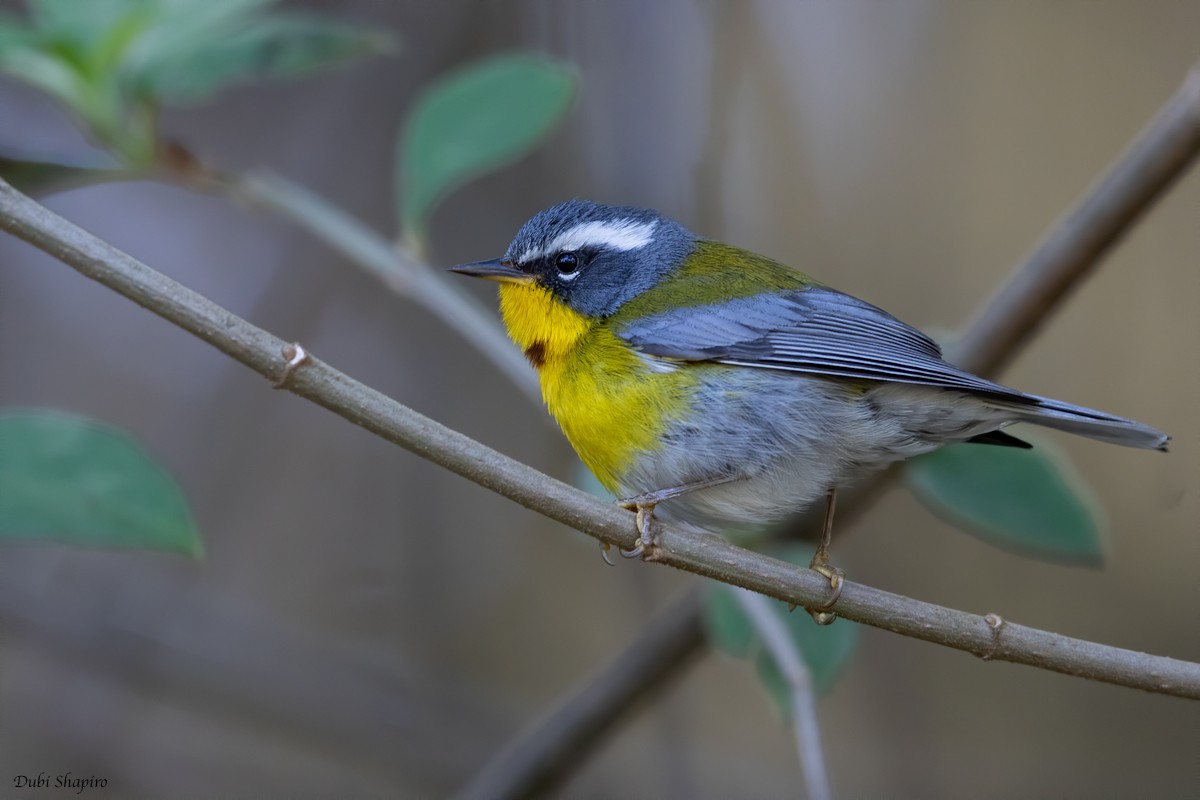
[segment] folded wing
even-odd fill
[[[1098,411],[1017,391],[974,375],[945,362],[938,346],[930,338],[879,308],[851,296],[822,286],[795,290],[773,292],[655,314],[615,325],[616,333],[640,351],[656,357],[685,361],[704,361],[841,378],[914,384],[961,391],[985,397],[999,408],[1010,409],[1017,418],[1124,445],[1165,450],[1167,436],[1150,426]]]

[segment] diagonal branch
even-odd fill
[[[303,227],[399,294],[418,302],[485,355],[500,372],[538,406],[542,403],[537,379],[518,349],[513,347],[491,311],[466,292],[449,283],[444,272],[436,270],[402,246],[393,244],[345,211],[299,185],[272,175],[262,174],[236,178],[208,175],[210,183],[234,197],[269,209]]]
[[[542,718],[531,724],[527,735],[516,737],[455,793],[456,800],[486,800],[551,795],[590,750],[597,738],[620,723],[631,706],[654,697],[669,680],[678,676],[678,667],[692,663],[706,646],[698,609],[702,596],[689,590],[681,600],[673,603],[644,626],[616,663],[605,665],[582,682]],[[664,649],[673,655],[669,660],[659,657]]]
[[[1049,317],[1050,313],[1193,163],[1200,151],[1200,62],[1192,67],[1181,88],[1172,96],[1118,160],[1087,193],[1081,202],[1054,225],[996,295],[978,312],[951,350],[951,360],[969,371],[991,373],[1001,370]]]
[[[0,180],[0,227],[58,258],[80,273],[120,293],[203,340],[285,388],[406,449],[544,515],[610,544],[632,549],[637,533],[626,512],[539,472],[439,424],[313,358],[296,357],[299,350],[65,220]],[[858,584],[846,583],[837,612],[846,618],[979,655],[1165,694],[1200,700],[1200,665],[1101,645],[940,607]],[[821,605],[828,595],[828,581],[818,573],[733,546],[716,535],[701,535],[663,524],[652,560],[803,606]]]

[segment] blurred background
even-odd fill
[[[125,428],[181,483],[205,539],[205,560],[27,544],[0,550],[0,797],[19,773],[107,777],[106,797],[414,797],[450,795],[506,743],[637,636],[647,615],[689,590],[698,578],[632,561],[605,567],[592,541],[423,461],[268,383],[211,348],[7,235],[0,238],[0,407],[57,407]],[[521,223],[541,207],[572,196],[655,207],[707,235],[776,257],[933,332],[958,328],[1178,87],[1200,52],[1200,4],[1181,0],[978,3],[935,2],[395,2],[283,3],[396,33],[403,50],[293,83],[255,84],[162,117],[162,132],[222,171],[272,171],[309,187],[388,236],[396,229],[391,172],[398,128],[421,86],[471,59],[521,48],[546,53],[575,66],[581,90],[562,126],[533,156],[451,194],[432,219],[427,257],[444,265],[499,255]],[[1200,662],[1200,371],[1200,176],[1193,171],[1140,223],[1001,377],[1006,384],[1153,423],[1175,437],[1168,456],[1056,435],[1109,513],[1109,557],[1102,570],[1053,566],[1004,552],[938,521],[897,487],[839,535],[834,554],[853,580],[940,604],[1131,649]],[[834,795],[850,797],[1194,796],[1200,785],[1200,715],[1191,703],[999,663],[867,628],[855,657],[819,707]],[[558,478],[577,478],[577,458],[546,416],[454,331],[278,216],[165,183],[133,182],[82,188],[46,198],[50,208],[206,296],[405,404]],[[560,789],[568,797],[785,797],[802,786],[791,737],[747,663],[706,653],[628,717]],[[0,80],[0,148],[86,155],[88,141],[61,108],[26,86]],[[492,308],[494,286],[463,285]]]

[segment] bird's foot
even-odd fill
[[[830,563],[827,550],[823,547],[817,551],[810,563],[809,568],[828,578],[832,591],[832,596],[822,605],[806,609],[815,622],[820,625],[828,625],[835,621],[839,615],[833,609],[841,594],[844,584],[844,571]]]
[[[619,500],[618,504],[623,508],[636,512],[639,537],[633,550],[618,549],[624,558],[635,558],[640,557],[644,560],[654,560],[657,543],[657,536],[654,527],[654,512],[657,505],[669,499],[740,479],[738,474],[723,474]],[[601,543],[602,555],[606,562],[611,564],[607,554],[609,547]]]
[[[636,512],[636,526],[639,536],[632,550],[619,549],[620,556],[627,558],[634,558],[641,557],[645,560],[656,547],[655,534],[653,529],[654,513],[656,507],[661,498],[654,493],[619,501],[620,507]]]

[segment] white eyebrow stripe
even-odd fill
[[[593,221],[578,224],[558,236],[547,245],[545,252],[554,253],[562,251],[578,250],[589,247],[627,251],[644,247],[653,240],[652,234],[659,221],[640,222],[630,219],[619,219],[604,221]]]
[[[527,264],[542,254],[540,249],[536,248],[529,248],[516,258],[517,264],[522,265]]]

